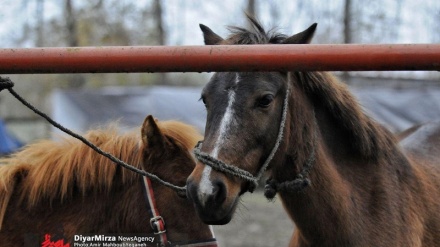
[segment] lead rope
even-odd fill
[[[14,83],[7,77],[6,78],[0,77],[0,91],[6,89],[19,101],[24,105],[43,118],[55,127],[67,134],[79,140],[91,148],[98,153],[114,162],[114,163],[143,176],[147,177],[168,187],[176,191],[180,196],[185,197],[186,195],[186,186],[180,187],[163,180],[154,174],[145,171],[132,166],[110,154],[104,151],[80,135],[79,135],[58,123],[49,117],[49,116],[35,108],[32,104],[29,103],[13,90]]]
[[[284,131],[287,117],[288,107],[288,101],[290,94],[290,84],[288,81],[287,86],[286,94],[283,103],[283,107],[281,120],[279,129],[277,137],[274,146],[271,151],[269,155],[261,167],[259,171],[255,177],[247,171],[232,165],[227,164],[222,161],[215,158],[206,153],[201,151],[202,141],[198,143],[194,150],[195,157],[201,162],[206,165],[208,165],[217,170],[221,172],[228,173],[232,175],[251,182],[250,186],[248,187],[248,191],[252,193],[258,185],[258,183],[261,178],[278,150],[280,145],[283,140],[284,135]]]

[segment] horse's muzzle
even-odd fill
[[[211,193],[204,193],[200,192],[198,185],[190,177],[187,182],[187,197],[192,200],[195,207],[197,213],[199,217],[204,223],[212,225],[221,225],[229,223],[232,217],[234,211],[235,205],[225,205],[225,201],[227,196],[227,192],[226,187],[222,181],[218,180],[211,181],[213,187]]]

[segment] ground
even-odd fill
[[[278,197],[272,202],[268,201],[261,192],[254,192],[253,194],[247,193],[243,196],[242,202],[239,206],[233,219],[229,224],[222,226],[214,226],[215,235],[220,246],[232,247],[236,246],[245,247],[255,247],[259,246],[263,247],[274,246],[288,246],[289,241],[293,232],[293,224],[287,214],[284,210]]]

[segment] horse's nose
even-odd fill
[[[227,192],[225,184],[222,181],[217,179],[212,181],[210,190],[206,190],[200,189],[200,187],[195,183],[193,179],[189,178],[187,182],[187,194],[188,198],[194,202],[198,208],[203,209],[212,209],[216,208],[221,207],[222,203],[226,200]]]
[[[187,181],[187,195],[194,205],[198,216],[204,223],[212,225],[226,224],[231,220],[234,204],[228,204],[228,184],[220,178],[213,177],[200,181],[196,178],[190,176]]]
[[[224,183],[220,180],[214,180],[213,183],[213,190],[212,194],[208,197],[207,201],[212,201],[212,205],[217,205],[219,206],[225,201],[226,197],[226,187]]]

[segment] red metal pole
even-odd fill
[[[409,70],[440,70],[440,44],[411,44],[367,45],[351,44],[349,45],[247,45],[225,46],[167,46],[101,47],[47,48],[0,49],[0,74],[50,73],[89,73],[144,72],[200,72],[223,71],[364,71]]]

